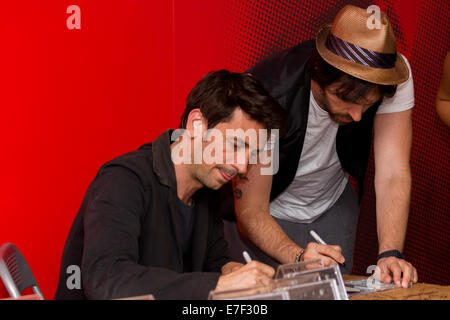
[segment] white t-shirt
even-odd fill
[[[311,91],[307,128],[302,153],[295,177],[286,190],[270,203],[270,214],[277,218],[294,222],[308,223],[312,222],[334,205],[346,187],[348,180],[348,174],[344,172],[339,160],[336,150],[336,137],[339,125],[330,118],[329,114],[318,105]],[[411,109],[414,104],[414,90],[411,69],[407,60],[404,56],[409,71],[409,79],[397,86],[396,94],[391,98],[385,98],[377,110],[377,114],[399,112]]]

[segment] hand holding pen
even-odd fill
[[[219,278],[215,290],[219,291],[252,287],[252,286],[267,285],[270,283],[276,271],[270,266],[257,261],[251,259],[248,253],[244,250],[243,254],[246,264],[245,264],[233,271],[225,274],[222,274]]]
[[[311,230],[310,232],[311,236],[318,242],[310,242],[305,249],[304,253],[302,257],[302,261],[320,260],[323,266],[327,266],[332,265],[337,263],[344,267],[345,267],[345,259],[342,254],[342,250],[340,246],[336,245],[329,245],[324,242],[317,233]]]

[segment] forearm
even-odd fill
[[[258,166],[252,166],[249,171],[246,177],[237,180],[234,186],[235,192],[235,210],[240,233],[249,239],[257,247],[275,260],[283,264],[294,262],[297,255],[301,249],[296,243],[289,238],[278,224],[270,215],[270,194],[272,183],[272,176],[260,174],[262,168]]]
[[[402,174],[388,178],[376,179],[375,181],[377,220],[377,228],[379,248],[378,253],[395,249],[401,251],[403,250],[404,242],[406,233],[409,210],[411,186],[411,177],[409,171]]]
[[[283,264],[292,263],[295,261],[296,256],[301,249],[298,245],[287,236],[275,220],[268,213],[260,212],[241,215],[238,219],[240,232],[250,240],[261,250],[274,259]]]

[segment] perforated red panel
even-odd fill
[[[450,3],[439,1],[372,1],[317,1],[311,2],[295,1],[270,1],[250,0],[246,1],[232,0],[228,6],[234,18],[229,28],[232,41],[232,53],[229,64],[236,70],[243,71],[264,57],[305,40],[314,38],[319,26],[325,23],[331,23],[335,15],[344,5],[349,3],[363,7],[376,4],[387,13],[397,38],[399,50],[407,57],[410,62],[414,78],[416,103],[413,113],[413,143],[411,157],[411,166],[413,179],[412,196],[408,229],[404,252],[407,257],[418,269],[420,281],[442,284],[450,284],[450,245],[449,201],[450,189],[449,164],[450,136],[449,131],[439,120],[434,108],[437,89],[441,75],[443,60],[450,47]],[[375,214],[375,198],[373,184],[373,154],[372,154],[366,179],[365,195],[362,200],[356,247],[354,272],[364,274],[368,265],[374,264],[377,253],[377,244]]]

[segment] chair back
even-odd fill
[[[42,296],[42,299],[44,299],[43,295],[31,270],[23,255],[21,253],[16,246],[11,243],[5,243],[0,248],[0,276],[10,296],[14,298],[19,298],[24,290],[31,287],[34,293]]]

